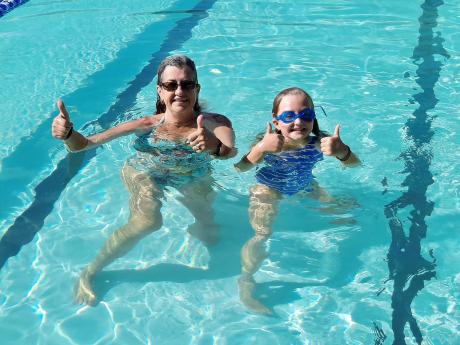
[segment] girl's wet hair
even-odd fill
[[[302,89],[298,87],[292,87],[283,90],[277,94],[273,102],[272,111],[273,118],[277,115],[280,103],[283,98],[288,95],[300,95],[304,96],[304,105],[309,108],[314,109],[314,105],[313,101],[311,97],[307,92]],[[324,137],[326,133],[320,131],[317,119],[315,118],[314,120],[312,132],[315,136],[320,137]]]
[[[171,66],[176,67],[180,69],[185,69],[187,66],[193,73],[194,80],[198,85],[198,79],[196,67],[194,61],[188,57],[184,55],[174,55],[164,59],[160,64],[158,68],[157,75],[157,85],[161,85],[162,80],[162,76],[167,66]],[[163,103],[157,91],[156,110],[156,114],[164,113],[166,110],[166,105]],[[200,113],[202,110],[198,100],[198,95],[193,109],[196,113]]]

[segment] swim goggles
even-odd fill
[[[293,111],[286,111],[277,116],[276,115],[276,119],[285,123],[291,123],[295,121],[297,119],[299,119],[310,122],[314,120],[316,116],[314,110],[309,108],[305,108],[305,109],[298,113],[296,113]]]

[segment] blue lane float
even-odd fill
[[[23,4],[27,2],[29,0],[4,0],[0,1],[0,17],[4,16],[6,13]]]

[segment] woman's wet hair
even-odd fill
[[[305,103],[303,104],[307,107],[314,109],[314,105],[313,101],[311,97],[307,92],[300,88],[296,87],[292,87],[283,90],[277,94],[277,95],[274,99],[272,109],[272,114],[274,118],[277,115],[280,103],[283,98],[288,95],[300,95],[304,96]],[[320,137],[325,136],[325,132],[320,131],[317,119],[315,118],[314,120],[312,132],[315,136]]]
[[[194,77],[194,81],[198,84],[198,79],[196,67],[194,61],[188,57],[184,55],[174,55],[164,59],[160,64],[158,68],[157,75],[157,85],[161,85],[162,80],[162,76],[167,66],[172,66],[181,69],[185,69],[187,66],[193,73]],[[156,109],[156,114],[165,113],[166,109],[164,102],[162,102],[160,97],[157,92]],[[196,113],[200,113],[202,110],[198,100],[198,95],[193,109]]]

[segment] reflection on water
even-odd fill
[[[373,321],[374,333],[375,338],[374,345],[382,345],[385,341],[387,338],[387,337],[382,329],[374,322]]]
[[[427,0],[421,5],[423,12],[419,19],[420,24],[418,44],[415,48],[412,56],[414,64],[418,66],[416,72],[416,82],[423,90],[412,97],[419,105],[404,127],[407,140],[407,149],[399,156],[404,160],[406,177],[402,185],[408,189],[398,198],[385,206],[385,215],[388,220],[392,238],[388,254],[389,280],[393,280],[392,309],[392,327],[394,334],[394,344],[406,344],[404,330],[407,323],[417,344],[421,344],[423,340],[422,333],[416,319],[412,314],[411,305],[415,297],[424,287],[424,283],[436,276],[436,261],[430,251],[430,260],[424,258],[421,253],[421,240],[425,238],[427,233],[426,217],[430,216],[435,204],[427,199],[426,192],[428,188],[433,182],[433,176],[429,169],[432,157],[431,139],[434,133],[431,127],[433,116],[427,113],[434,109],[438,101],[434,92],[434,88],[439,76],[443,64],[435,59],[435,54],[450,58],[442,46],[443,40],[438,32],[435,36],[432,29],[437,26],[438,8],[444,2],[433,0]],[[398,212],[408,208],[410,225],[408,235],[404,232],[402,217]]]

